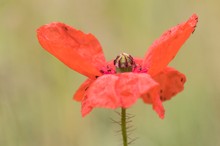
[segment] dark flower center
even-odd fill
[[[118,55],[114,61],[114,65],[116,69],[117,74],[118,73],[125,72],[132,72],[133,68],[136,66],[134,60],[132,56],[126,53],[122,53]]]
[[[113,64],[111,63],[107,64],[109,65],[103,66],[100,70],[100,72],[103,74],[111,74],[127,72],[143,73],[147,73],[148,70],[144,67],[142,67],[142,65],[136,62],[135,61],[132,56],[126,53],[122,53],[120,54],[119,54],[113,62]],[[97,75],[96,79],[98,77]]]

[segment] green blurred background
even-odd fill
[[[136,115],[133,119],[133,124],[136,129],[133,133],[133,137],[139,137],[132,146],[220,146],[220,99],[219,94],[220,76],[220,45],[219,41],[220,37],[220,2],[216,0],[207,1],[193,0],[176,1],[172,0],[161,1],[156,0],[55,0],[0,0],[0,7],[0,146],[121,146],[121,136],[116,133],[119,128],[116,124],[111,123],[110,118],[119,119],[113,110],[103,109],[96,109],[86,117],[82,118],[80,112],[81,104],[72,100],[72,95],[86,78],[71,70],[51,55],[42,49],[37,40],[35,31],[41,25],[55,21],[61,21],[85,32],[90,32],[96,36],[102,44],[107,60],[113,59],[119,52],[126,52],[138,57],[142,57],[151,43],[170,27],[187,20],[192,13],[196,12],[199,16],[199,22],[195,32],[183,47],[175,59],[170,65],[185,73],[188,79],[183,92],[170,101],[165,103],[166,115],[164,120],[159,119],[151,107],[139,101],[127,111]]]

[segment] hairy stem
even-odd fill
[[[123,142],[123,146],[128,146],[127,135],[126,120],[126,109],[125,108],[121,108],[121,127]]]

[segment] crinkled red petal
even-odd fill
[[[120,77],[116,84],[116,90],[121,99],[121,107],[126,108],[127,108],[134,104],[138,98],[142,96],[143,94],[147,94],[149,90],[159,90],[159,88],[158,83],[157,83],[152,79],[150,75],[143,73],[123,73],[118,75]]]
[[[151,103],[153,108],[158,115],[159,117],[163,119],[164,117],[165,112],[164,108],[162,104],[162,101],[160,100],[159,91],[159,86],[156,87],[158,88],[153,88],[150,90],[149,91],[147,94],[143,94],[141,97],[145,103]]]
[[[82,111],[81,109],[82,116],[84,116],[88,114],[94,107],[111,108],[113,109],[119,107],[120,105],[120,98],[117,94],[115,88],[116,81],[117,81],[119,77],[114,75],[110,75],[104,75],[100,77],[99,77],[92,83],[87,91],[86,96],[82,101]]]
[[[105,64],[105,60],[103,52],[100,44],[96,38],[91,34],[86,34],[72,27],[62,23],[56,22],[41,26],[37,31],[37,36],[39,41],[43,48],[53,55],[65,64],[74,70],[90,78],[95,78],[95,76],[98,76],[102,74],[99,72],[99,68],[100,68]]]
[[[169,100],[184,89],[184,84],[186,81],[186,76],[173,68],[170,67],[166,67],[165,69],[155,76],[154,75],[153,79],[160,84],[160,99],[163,101]]]
[[[100,77],[91,84],[86,94],[86,98],[83,99],[82,104],[82,115],[84,116],[90,112],[93,108],[97,107],[106,108],[110,108],[114,109],[120,107],[128,108],[136,102],[136,100],[144,94],[147,94],[150,90],[154,89],[156,91],[157,88],[157,94],[159,91],[159,85],[149,76],[151,75],[140,73],[121,73],[123,74],[108,75],[104,75]]]
[[[158,90],[154,91],[156,90],[151,90],[152,102],[152,104],[153,108],[161,119],[163,119],[165,114],[165,110],[162,104],[162,102],[158,93]]]
[[[162,102],[170,99],[180,92],[184,89],[184,84],[186,80],[186,79],[185,75],[170,67],[166,67],[166,68],[155,76],[154,75],[153,79],[160,84],[160,90],[159,95],[158,97],[158,92],[157,90],[155,94],[155,91],[149,92],[148,93],[143,95],[142,98],[143,99],[145,103],[151,104],[153,105],[153,109],[157,112],[160,117],[163,118],[164,116],[164,110],[162,104]]]
[[[189,19],[189,20],[185,22],[174,27],[162,34],[162,36],[153,43],[148,50],[146,54],[144,59],[143,66],[147,68],[148,70],[148,74],[152,75],[153,76],[160,72],[161,70],[167,66],[170,61],[174,58],[181,47],[184,43],[194,31],[197,23],[198,21],[198,16],[194,13]]]
[[[95,81],[93,80],[88,78],[87,80],[83,82],[76,92],[73,97],[74,100],[79,101],[83,101],[81,100],[85,97],[85,93],[88,89],[91,83]]]

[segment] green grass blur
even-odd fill
[[[220,146],[220,99],[219,95],[220,77],[220,27],[220,2],[216,0],[209,1],[189,0],[182,1],[168,0],[164,1],[152,0],[53,0],[0,0],[0,7],[0,146],[118,146],[122,143],[121,136],[116,133],[119,127],[111,122],[109,118],[119,119],[113,110],[103,109],[95,109],[88,117],[82,118],[80,112],[81,104],[72,100],[72,95],[86,78],[71,70],[51,55],[42,49],[37,40],[35,31],[41,25],[55,21],[61,21],[85,32],[90,32],[96,36],[102,44],[107,60],[113,59],[118,53],[125,52],[141,58],[151,43],[169,28],[188,19],[191,14],[195,12],[199,15],[199,22],[196,31],[186,43],[170,65],[186,74],[187,80],[184,91],[168,102],[164,103],[166,111],[166,116],[164,120],[159,119],[150,106],[139,101],[127,111],[136,115],[132,124],[137,128],[132,136],[139,138],[132,146]]]

